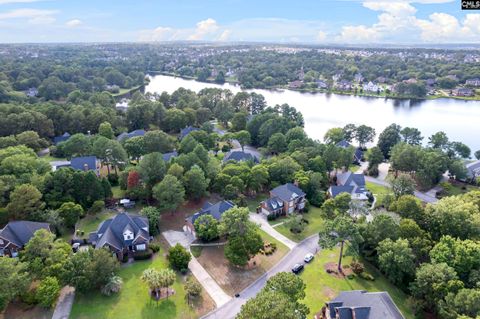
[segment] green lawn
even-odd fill
[[[359,170],[361,166],[359,165],[352,165],[349,167],[349,171],[353,173],[355,173]]]
[[[375,277],[375,281],[367,281],[356,276],[352,279],[334,277],[326,272],[324,268],[325,263],[338,263],[339,248],[333,250],[325,250],[316,255],[314,260],[306,266],[304,271],[300,275],[306,285],[306,297],[303,302],[310,308],[310,317],[321,310],[321,307],[328,301],[337,296],[340,291],[353,290],[382,291],[387,291],[403,314],[408,319],[413,319],[415,317],[407,300],[408,296],[399,289],[387,281],[385,277],[378,272],[374,267],[364,262],[367,271]],[[352,260],[352,256],[344,256],[342,263],[347,266]]]
[[[372,193],[377,199],[376,207],[377,207],[382,204],[385,197],[385,196],[389,194],[393,195],[393,193],[391,189],[387,187],[373,183],[369,182],[366,182],[366,186],[368,190],[372,192]]]
[[[123,280],[124,284],[120,293],[109,297],[103,295],[99,293],[91,293],[87,295],[77,295],[71,312],[70,319],[85,319],[92,318],[133,319],[140,318],[144,319],[153,318],[171,319],[176,318],[185,319],[196,318],[199,316],[194,309],[187,305],[183,283],[182,276],[178,275],[175,284],[171,287],[176,291],[174,295],[157,303],[150,298],[148,288],[140,279],[142,272],[146,269],[151,267],[157,269],[167,268],[168,262],[161,251],[156,258],[146,261],[136,261],[132,264],[121,268],[119,275]]]
[[[125,190],[120,189],[120,186],[115,186],[110,189],[112,189],[113,197],[119,199],[124,198],[125,196]]]
[[[50,155],[45,155],[47,156],[41,156],[40,158],[45,160],[49,162],[56,161],[65,161],[68,159],[64,158],[60,158],[54,157]]]
[[[294,241],[298,242],[320,231],[324,221],[322,215],[321,209],[316,207],[310,206],[309,212],[303,214],[305,219],[307,219],[309,223],[303,232],[299,234],[294,234],[283,224],[276,227],[275,228],[277,231]],[[277,219],[278,223],[286,219],[281,218]]]
[[[256,212],[257,207],[260,205],[260,202],[268,198],[269,196],[269,195],[264,193],[260,193],[253,197],[247,197],[246,202],[247,200],[247,207],[248,207],[250,212]]]
[[[87,215],[83,218],[77,223],[76,228],[82,231],[84,231],[84,236],[82,237],[87,237],[90,232],[96,231],[100,223],[107,219],[113,217],[116,213],[113,211],[109,210],[105,210],[100,213],[95,215]]]

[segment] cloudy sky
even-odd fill
[[[393,44],[428,43],[480,43],[480,11],[460,11],[460,0],[299,0],[295,1],[277,0],[91,0],[0,0],[0,43],[21,42],[89,42],[112,41],[128,42],[137,41],[176,41],[181,40],[299,42],[322,44],[388,43]]]

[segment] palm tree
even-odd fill
[[[159,271],[159,274],[161,286],[162,287],[166,288],[167,300],[169,295],[168,291],[168,287],[171,286],[171,284],[172,286],[176,279],[176,275],[174,271],[170,269],[166,268],[168,269],[163,269]]]
[[[148,268],[142,273],[141,280],[145,282],[149,287],[150,291],[155,293],[156,300],[158,301],[159,297],[159,292],[162,287],[163,282],[162,280],[161,273],[158,271],[152,268]]]

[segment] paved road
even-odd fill
[[[318,242],[318,235],[313,235],[298,244],[277,264],[248,287],[240,293],[240,297],[233,299],[221,307],[202,317],[205,319],[232,319],[238,314],[242,305],[249,299],[255,296],[264,286],[268,278],[278,273],[279,272],[290,271],[294,264],[303,261],[304,256],[308,253],[315,253],[319,251]]]
[[[282,243],[290,249],[293,249],[296,245],[296,243],[280,233],[271,226],[265,218],[261,214],[251,213],[250,216],[250,220],[257,224],[259,224],[261,229],[271,236],[273,237]]]
[[[68,319],[72,308],[75,296],[75,288],[68,286],[64,286],[66,287],[63,287],[60,293],[55,310],[53,314],[52,319]]]

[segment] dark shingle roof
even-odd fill
[[[223,213],[232,208],[235,206],[232,202],[223,200],[225,201],[222,201],[215,203],[217,204],[212,204],[207,202],[203,207],[202,209],[186,219],[186,220],[192,224],[194,224],[197,218],[198,218],[203,215],[208,214],[215,218],[216,220],[220,220]]]
[[[124,213],[119,213],[114,218],[108,219],[101,223],[97,231],[89,234],[89,238],[92,244],[94,244],[97,249],[107,245],[112,246],[120,250],[125,247],[137,242],[143,242],[149,239],[149,225],[148,220],[146,217]],[[124,240],[123,232],[128,229],[134,234],[134,240]]]
[[[466,165],[467,171],[467,175],[469,178],[473,178],[479,175],[480,173],[480,160],[479,160]]]
[[[181,130],[180,134],[180,138],[182,139],[189,134],[194,131],[197,131],[201,129],[193,127],[191,126],[189,126]]]
[[[71,160],[71,167],[77,170],[96,170],[97,166],[96,165],[97,158],[94,156],[87,156],[83,157],[73,157]]]
[[[146,131],[142,129],[138,129],[140,130],[135,130],[131,132],[127,133],[121,133],[117,138],[118,141],[123,141],[121,140],[129,139],[134,137],[143,136],[146,134]]]
[[[257,157],[250,153],[244,151],[232,150],[226,154],[223,160],[225,162],[230,161],[228,160],[241,161],[250,161],[250,160],[256,163],[258,163],[258,161]]]
[[[347,148],[351,146],[351,145],[348,141],[344,140],[341,141],[336,144],[336,146],[344,148]]]
[[[12,221],[7,224],[0,232],[0,236],[5,239],[13,243],[19,247],[23,247],[33,236],[36,231],[40,229],[45,229],[50,231],[50,225],[47,223],[28,221]]]
[[[279,198],[277,197],[273,197],[264,201],[264,202],[269,210],[272,211],[278,210],[284,206],[284,202]]]
[[[354,317],[354,313],[356,319],[376,319],[380,318],[385,319],[405,319],[387,292],[370,292],[358,290],[353,291],[343,291],[334,299],[327,303],[330,313],[330,318],[336,318],[336,308],[339,312],[339,319],[349,319]]]
[[[171,159],[177,157],[178,155],[179,154],[175,151],[172,152],[163,154],[162,156],[164,161],[167,162]]]
[[[352,186],[355,184],[360,187],[364,187],[366,183],[365,182],[365,178],[364,174],[356,174],[351,172],[347,172],[347,173],[338,174],[337,177],[337,183],[341,186]]]
[[[277,197],[284,201],[290,201],[296,198],[307,195],[300,189],[300,188],[291,183],[288,183],[277,187],[272,190],[271,191],[272,194]]]
[[[353,186],[331,186],[329,190],[330,193],[333,198],[342,193],[346,193],[350,194],[353,192],[354,188]]]
[[[61,142],[67,141],[70,137],[71,135],[67,132],[66,131],[63,135],[54,137],[53,140],[54,144],[56,145]]]

